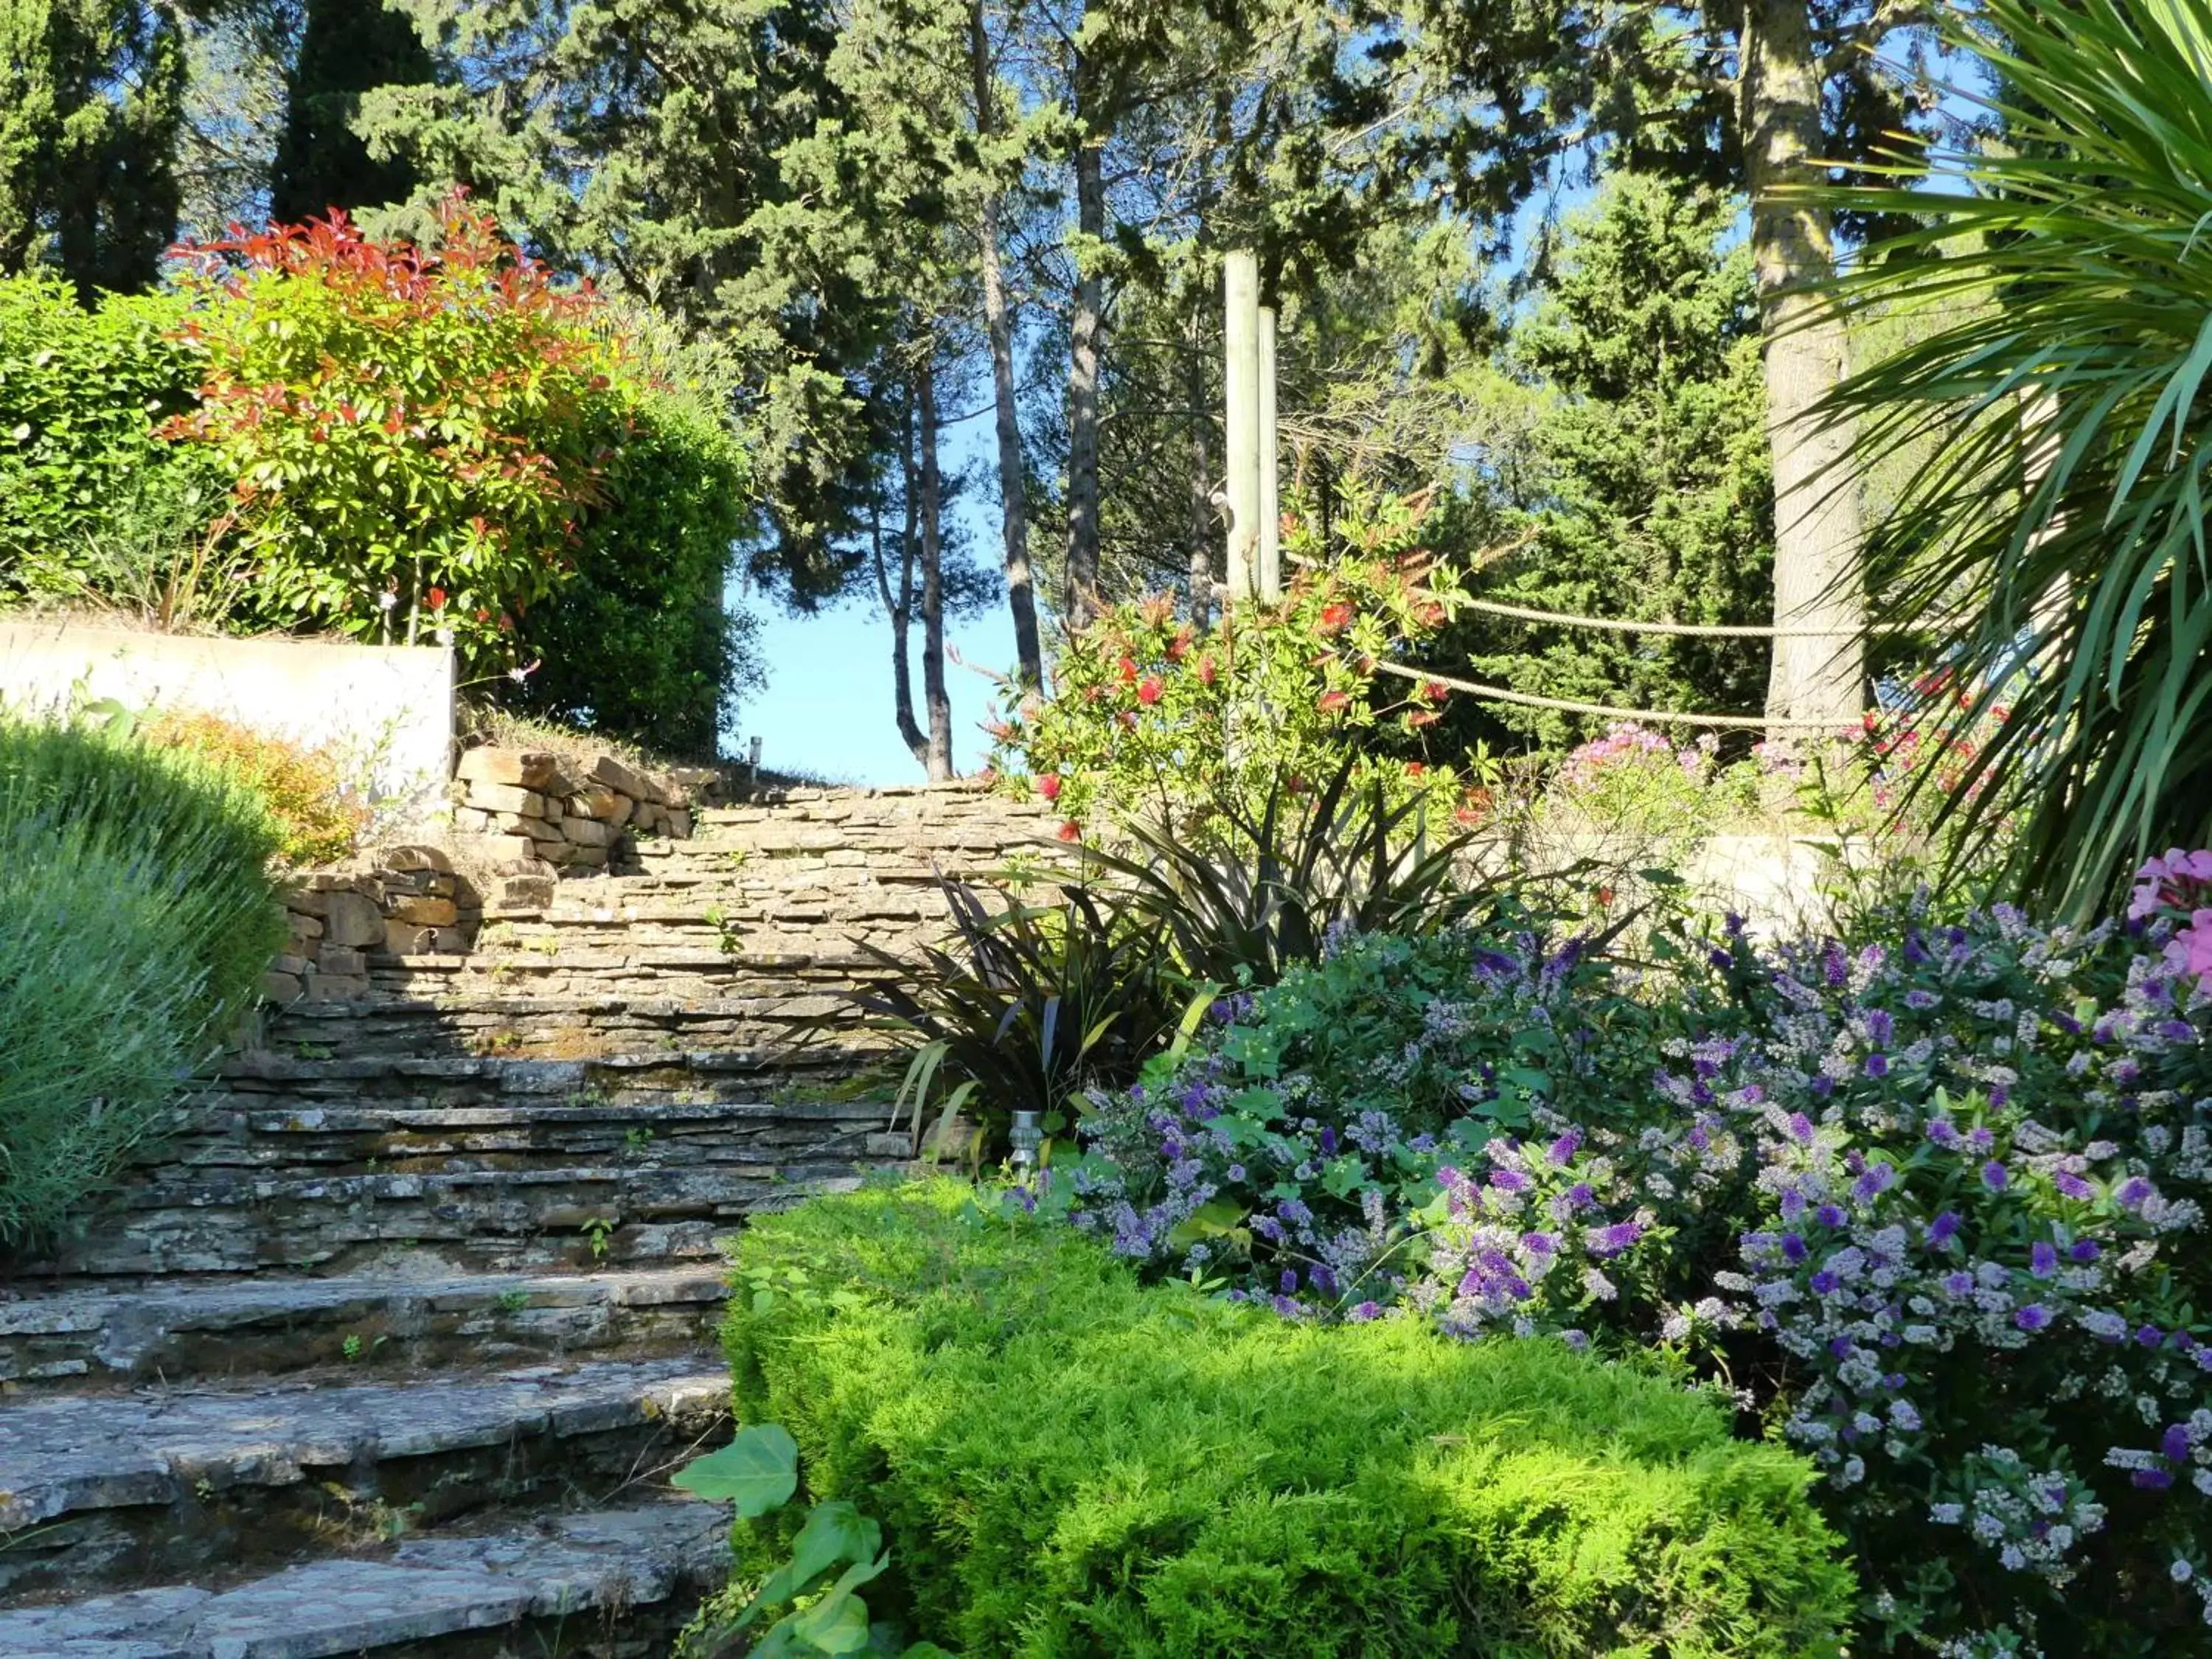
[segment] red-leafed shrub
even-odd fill
[[[580,515],[599,500],[604,456],[591,440],[623,356],[618,342],[592,324],[596,299],[588,289],[560,285],[501,236],[493,218],[457,197],[446,207],[437,253],[365,238],[342,216],[200,246],[185,285],[193,302],[181,334],[204,356],[198,405],[163,425],[162,435],[210,447],[236,484],[236,530],[256,573],[247,605],[266,626],[321,624],[365,640],[450,638],[471,665],[506,665],[519,616],[559,586],[578,547]]]

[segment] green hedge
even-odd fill
[[[689,393],[644,385],[633,390],[633,406],[597,408],[594,442],[605,469],[600,501],[581,517],[572,577],[524,618],[521,648],[542,665],[520,685],[501,684],[501,703],[522,712],[579,724],[665,755],[712,761],[740,696],[762,679],[750,616],[727,603],[735,550],[754,526],[749,459],[724,426]]]
[[[921,1636],[971,1655],[1250,1656],[1796,1656],[1839,1653],[1852,1583],[1805,1497],[1810,1470],[1779,1449],[1732,1442],[1722,1409],[1659,1379],[1538,1341],[1458,1346],[1409,1321],[1308,1328],[1173,1285],[1146,1290],[1096,1245],[1069,1231],[982,1218],[961,1185],[943,1182],[817,1200],[754,1224],[738,1244],[738,1291],[726,1331],[741,1419],[783,1423],[797,1438],[812,1496],[848,1498],[884,1522],[897,1578],[884,1605]],[[740,1553],[764,1565],[779,1540],[740,1527]]]
[[[185,309],[176,295],[106,296],[95,310],[82,307],[70,285],[50,275],[0,276],[0,604],[28,592],[66,596],[103,589],[115,541],[168,532],[188,540],[213,516],[227,490],[204,459],[154,437],[155,423],[191,406],[200,373],[197,354],[174,337]]]
[[[188,752],[149,749],[130,738],[76,725],[42,725],[0,717],[0,1245],[16,1246],[46,1238],[106,1183],[164,1118],[246,1008],[283,938],[283,914],[266,870],[280,835],[261,799]]]

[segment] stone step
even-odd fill
[[[727,1375],[689,1357],[378,1382],[290,1382],[253,1389],[183,1389],[14,1401],[0,1407],[0,1598],[191,1582],[434,1529],[467,1514],[566,1503],[602,1503],[639,1490],[727,1431]]]
[[[141,1287],[99,1284],[0,1300],[0,1387],[18,1395],[40,1389],[233,1378],[327,1366],[364,1374],[462,1363],[496,1364],[617,1348],[628,1359],[700,1351],[727,1291],[720,1273],[705,1266],[555,1274],[441,1275],[395,1280],[388,1275],[304,1279],[288,1276],[229,1280],[155,1280]]]
[[[238,1057],[216,1087],[171,1120],[161,1163],[311,1163],[317,1166],[431,1168],[425,1158],[452,1165],[475,1153],[613,1152],[645,1165],[701,1147],[820,1154],[853,1151],[887,1114],[884,1096],[873,1086],[767,1094],[763,1079],[743,1056],[702,1057],[696,1065],[654,1055],[562,1060],[476,1057],[420,1060],[388,1054],[313,1060],[269,1055]]]
[[[702,1597],[726,1574],[728,1514],[722,1506],[672,1498],[623,1507],[558,1515],[496,1532],[416,1539],[366,1554],[318,1559],[216,1589],[203,1580],[0,1613],[0,1652],[11,1659],[330,1659],[335,1656],[376,1655],[380,1659],[662,1659]]]
[[[283,1269],[325,1274],[386,1271],[510,1272],[718,1260],[717,1241],[754,1210],[783,1207],[818,1192],[850,1189],[871,1164],[888,1167],[898,1159],[825,1157],[811,1159],[740,1154],[731,1161],[677,1165],[612,1162],[410,1173],[277,1175],[205,1166],[157,1169],[121,1186],[91,1226],[17,1270],[22,1276],[249,1273]]]
[[[658,1066],[720,1076],[750,1073],[767,1085],[841,1079],[881,1052],[888,1039],[856,1024],[848,976],[808,988],[787,983],[772,997],[672,996],[607,985],[590,971],[574,975],[577,987],[534,973],[505,984],[459,982],[459,972],[441,969],[430,984],[397,969],[363,1000],[298,1004],[264,1019],[261,1048],[300,1058],[499,1058],[586,1060],[640,1070]]]
[[[511,1020],[522,1017],[508,1007],[398,1002],[289,1018],[276,1036],[227,1058],[216,1083],[229,1090],[252,1094],[440,1095],[451,1101],[550,1097],[608,1100],[626,1092],[645,1105],[661,1101],[746,1103],[801,1097],[812,1077],[853,1060],[879,1037],[872,1030],[838,1035],[863,1041],[823,1042],[803,1050],[775,1052],[741,1047],[684,1047],[672,1042],[622,1048],[608,1032],[594,1051],[564,1042],[567,1027],[495,1029],[478,1036],[456,1028],[471,1012]],[[569,1000],[550,1000],[558,1006],[526,1010],[552,1023],[583,1019]],[[824,999],[817,1014],[849,1010],[850,1004]]]

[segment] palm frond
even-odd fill
[[[1963,856],[2002,845],[2019,884],[2078,914],[2095,908],[2149,852],[2212,842],[2212,569],[2203,525],[2212,419],[2203,392],[2212,366],[2212,0],[1991,0],[1949,22],[1953,40],[1990,72],[1990,89],[1972,93],[2004,143],[1927,159],[1961,194],[1895,180],[1818,192],[1825,206],[1910,217],[1915,227],[1872,249],[1834,287],[1848,313],[1910,316],[1908,343],[1848,377],[1826,406],[1827,417],[1853,426],[1859,467],[1919,449],[1933,453],[1881,527],[1875,557],[1901,573],[1876,607],[1876,623],[1905,624],[1965,612],[1932,716],[1957,741],[1999,704],[2008,717],[1961,769],[1960,787],[1936,805]]]

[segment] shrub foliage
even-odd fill
[[[1658,1350],[1724,1382],[1823,1470],[1822,1497],[1862,1566],[1867,1639],[1951,1655],[2095,1653],[2119,1659],[2191,1648],[2212,1620],[2212,1283],[2198,1248],[2212,1177],[2212,854],[2172,854],[2144,867],[2129,915],[2083,932],[2045,927],[2005,905],[1946,920],[1921,902],[1862,915],[1850,937],[1757,947],[1733,919],[1710,936],[1662,927],[1637,964],[1594,957],[1586,939],[1510,913],[1424,939],[1366,938],[1225,1011],[1173,1077],[1091,1103],[1086,1158],[1060,1164],[1046,1200],[1121,1255],[1305,1322],[1415,1320],[1464,1338],[1552,1337],[1625,1355]]]
[[[1601,1365],[1552,1343],[1471,1349],[1410,1322],[1325,1329],[1291,1325],[1174,1286],[1143,1290],[1104,1251],[1066,1231],[975,1215],[968,1189],[949,1182],[825,1200],[754,1224],[738,1246],[739,1294],[726,1330],[742,1419],[781,1421],[796,1437],[814,1498],[855,1498],[884,1520],[908,1628],[961,1652],[1042,1656],[1595,1654],[1664,1651],[1678,1659],[1837,1654],[1850,1581],[1804,1497],[1809,1471],[1779,1449],[1732,1443],[1716,1404],[1627,1368]],[[775,1538],[740,1532],[740,1547],[776,1558]]]
[[[117,1172],[136,1146],[157,1131],[195,1069],[209,1058],[247,1004],[284,934],[266,867],[282,837],[258,794],[205,760],[82,726],[43,726],[0,718],[0,1245],[15,1246],[48,1236]]]
[[[726,589],[737,546],[753,526],[748,459],[724,420],[708,367],[664,343],[643,313],[615,312],[586,289],[559,283],[502,238],[490,216],[458,199],[447,205],[437,253],[364,237],[342,216],[201,246],[178,295],[80,305],[65,286],[34,277],[0,281],[0,604],[39,595],[137,601],[145,573],[116,568],[118,548],[166,538],[126,562],[221,592],[222,604],[161,602],[161,615],[195,611],[242,630],[333,631],[369,642],[448,641],[510,703],[667,750],[710,756],[736,696],[757,676],[745,620],[729,612]]]

